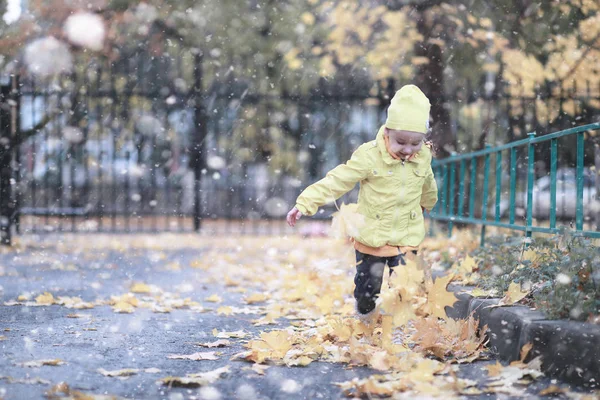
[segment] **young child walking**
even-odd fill
[[[425,236],[423,210],[431,211],[437,201],[437,187],[431,166],[432,154],[428,145],[423,145],[429,124],[430,101],[416,85],[406,85],[396,92],[387,111],[386,123],[379,129],[375,140],[362,144],[352,155],[351,159],[328,172],[324,178],[306,188],[297,199],[296,204],[287,215],[287,222],[292,227],[302,215],[313,216],[320,206],[337,199],[349,191],[359,182],[360,188],[356,210],[365,221],[354,235],[353,240],[356,254],[355,297],[357,310],[362,320],[372,320],[376,299],[380,292],[385,266],[392,268],[405,264],[404,257],[408,251],[415,253]]]

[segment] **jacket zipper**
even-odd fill
[[[403,192],[406,179],[405,178],[405,162],[406,161],[402,160],[401,177],[401,183],[400,198],[398,207],[396,207],[395,216],[395,220],[393,226],[398,228],[394,229],[395,238],[394,243],[400,243],[400,232],[399,228],[400,226],[401,204],[401,199],[404,194]]]

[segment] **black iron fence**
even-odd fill
[[[394,81],[372,86],[362,81],[349,84],[324,82],[301,96],[286,87],[264,93],[233,73],[205,88],[201,54],[188,53],[163,59],[140,53],[116,62],[91,62],[69,74],[43,81],[23,74],[2,84],[0,131],[0,226],[4,241],[10,241],[10,224],[20,232],[61,231],[205,231],[213,233],[285,233],[284,217],[302,188],[323,176],[327,170],[346,160],[358,145],[373,138],[385,115],[385,110],[396,87]],[[447,129],[457,135],[456,147],[445,151],[462,152],[517,139],[532,130],[548,132],[596,120],[600,106],[600,88],[587,87],[587,91],[546,88],[532,95],[516,95],[502,86],[488,93],[462,88],[444,99],[454,124]],[[571,150],[566,146],[560,156],[568,162]],[[336,207],[331,205],[318,217],[327,217]],[[357,198],[354,190],[345,201]]]

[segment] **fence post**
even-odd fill
[[[16,80],[16,76],[11,76],[7,83],[0,83],[0,245],[11,245],[11,227],[15,212],[15,204],[12,195],[11,185],[12,173],[12,149],[13,133],[16,127],[16,103],[12,97],[17,88]]]
[[[533,143],[528,143],[528,158],[527,181],[527,208],[526,237],[531,239],[532,233],[531,229],[533,222],[533,190],[535,174],[535,168],[534,161],[535,151]],[[528,135],[529,140],[532,140],[535,136],[535,132],[529,132]]]
[[[194,205],[193,214],[194,230],[199,233],[200,229],[203,212],[201,192],[201,183],[203,172],[206,166],[205,153],[205,140],[207,133],[207,127],[208,119],[204,103],[203,86],[203,71],[202,67],[203,61],[203,54],[200,50],[195,56],[194,79],[194,86],[193,90],[194,102],[194,129],[191,143],[190,166],[194,174]]]

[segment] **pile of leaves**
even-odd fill
[[[510,236],[497,236],[489,238],[486,247],[476,249],[471,253],[479,263],[479,273],[482,277],[480,285],[499,294],[506,292],[512,284],[519,284],[522,290],[529,293],[527,298],[533,306],[542,311],[551,318],[564,318],[583,321],[598,322],[600,314],[600,249],[589,239],[573,236],[566,232],[558,236],[529,238]]]

